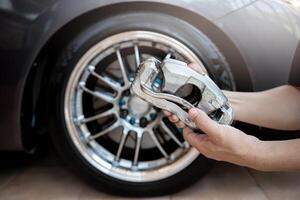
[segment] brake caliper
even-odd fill
[[[228,100],[218,86],[204,73],[199,73],[188,67],[186,63],[173,59],[166,59],[161,62],[157,58],[152,57],[140,64],[135,78],[132,84],[131,89],[132,92],[142,99],[159,108],[173,113],[188,126],[194,130],[198,129],[189,116],[187,111],[192,108],[196,107],[202,110],[210,116],[214,120],[221,124],[231,124],[233,120],[233,110],[229,105]],[[196,100],[191,101],[186,97],[179,96],[177,92],[185,86],[189,86],[193,88],[188,96],[193,97],[198,94]]]

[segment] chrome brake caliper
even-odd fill
[[[214,120],[221,124],[231,124],[233,120],[233,110],[229,105],[228,100],[218,86],[204,73],[199,73],[188,67],[186,63],[172,59],[166,59],[162,62],[153,57],[140,64],[138,71],[131,87],[132,92],[144,100],[161,109],[169,111],[177,115],[181,121],[182,121],[188,126],[196,130],[197,128],[194,122],[190,118],[187,112],[190,108],[196,107],[202,110],[210,116]],[[185,85],[191,85],[196,88],[201,94],[198,101],[193,104],[183,98],[176,95],[176,92]]]

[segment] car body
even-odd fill
[[[129,12],[154,12],[173,16],[189,23],[206,35],[217,47],[224,56],[234,76],[237,90],[242,91],[259,91],[286,84],[288,80],[295,51],[300,39],[300,5],[298,1],[288,0],[169,0],[162,1],[156,0],[71,0],[1,0],[0,5],[0,47],[1,51],[0,100],[0,150],[11,151],[19,150],[30,152],[36,145],[37,132],[47,131],[48,112],[44,110],[45,90],[43,83],[44,65],[43,60],[49,51],[55,52],[55,48],[59,47],[59,43],[71,37],[85,25],[111,15]]]

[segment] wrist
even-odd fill
[[[257,138],[253,136],[251,136],[255,138],[250,148],[248,157],[249,163],[248,167],[258,170],[263,171],[267,170],[266,169],[266,162],[265,164],[266,159],[265,158],[268,151],[266,149],[266,142],[264,141],[262,141]]]

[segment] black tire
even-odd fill
[[[229,68],[224,58],[213,43],[202,33],[194,27],[182,20],[174,17],[156,13],[127,13],[105,19],[87,27],[67,44],[61,53],[54,71],[52,75],[54,80],[56,98],[54,104],[55,105],[53,122],[55,127],[52,131],[52,137],[57,150],[64,160],[80,174],[92,182],[99,188],[106,192],[122,195],[137,196],[152,196],[173,193],[178,191],[190,185],[201,178],[211,168],[213,161],[201,155],[190,165],[176,174],[172,176],[158,181],[141,183],[124,181],[108,176],[95,168],[79,153],[69,136],[64,119],[64,96],[67,82],[72,71],[76,63],[81,57],[92,45],[113,34],[131,30],[146,30],[161,33],[175,38],[185,44],[196,53],[206,66],[210,75],[222,89],[234,89],[234,82]]]

